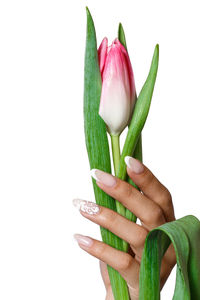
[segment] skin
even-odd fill
[[[113,187],[109,187],[97,181],[97,185],[105,192],[123,204],[127,208],[135,214],[141,222],[141,225],[131,222],[110,209],[101,206],[99,213],[95,215],[90,215],[81,211],[82,216],[83,216],[91,221],[108,229],[115,234],[126,241],[130,244],[130,249],[128,253],[124,253],[109,246],[102,242],[92,239],[92,244],[88,247],[79,244],[79,246],[89,254],[94,256],[100,260],[100,268],[106,291],[106,300],[114,300],[107,270],[107,263],[119,272],[128,284],[131,300],[135,300],[139,299],[139,273],[140,265],[145,239],[149,231],[167,222],[174,221],[175,217],[171,194],[165,186],[159,182],[159,181],[148,168],[144,166],[142,173],[137,174],[127,167],[127,172],[129,176],[140,189],[142,193],[126,182],[116,178],[117,184]],[[162,289],[176,262],[175,253],[172,245],[170,245],[163,259],[161,268],[160,279],[160,287]]]

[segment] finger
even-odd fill
[[[112,288],[111,286],[110,286],[107,291],[106,299],[104,300],[115,300],[113,295]]]
[[[138,160],[129,156],[125,156],[125,161],[127,165],[127,172],[129,176],[133,181],[142,191],[146,196],[157,203],[162,209],[166,218],[166,221],[171,221],[175,220],[174,212],[171,194],[170,193],[166,187],[153,175],[153,173]]]
[[[110,287],[111,283],[110,282],[109,276],[107,268],[107,266],[104,262],[100,260],[99,265],[100,263],[100,270],[101,274],[106,290]]]
[[[97,258],[101,260],[113,268],[118,271],[128,284],[134,288],[139,286],[139,264],[132,256],[127,253],[118,250],[104,243],[79,234],[75,234],[74,236],[80,247],[87,252]]]
[[[74,206],[79,209],[82,215],[93,222],[107,229],[127,242],[133,247],[136,255],[141,258],[143,246],[148,232],[145,228],[135,223],[128,220],[112,210],[98,205],[96,203],[83,200],[79,199],[74,199],[73,202]]]
[[[172,244],[169,247],[162,260],[161,266],[160,277],[160,284],[161,290],[164,285],[166,281],[174,267],[176,263],[176,257],[174,248]]]
[[[146,228],[149,230],[165,223],[166,221],[164,217],[163,212],[160,206],[150,199],[144,195],[130,184],[115,177],[110,174],[96,169],[91,170],[91,174],[96,181],[97,185],[105,192],[120,202],[140,219]]]
[[[111,285],[107,268],[107,266],[104,262],[100,261],[100,271],[101,269],[102,278],[103,278],[107,293],[106,298],[106,300],[114,300],[114,295],[113,297],[112,289]],[[139,298],[139,292],[138,288],[134,288],[129,285],[128,286],[129,290],[130,298],[134,300]]]
[[[170,245],[167,250],[163,258],[162,262],[166,265],[168,266],[166,267],[170,270],[172,270],[174,266],[176,263],[176,254],[174,249],[173,244],[170,244]]]
[[[167,252],[165,255],[162,261],[160,274],[161,282],[160,280],[161,290],[164,285],[172,270],[176,262],[176,258],[174,250],[173,245],[171,244],[167,251],[168,253],[168,259],[166,256]],[[112,296],[113,297],[112,290],[108,273],[107,266],[104,262],[100,261],[100,267],[101,273],[104,283],[105,287],[107,291],[107,296],[109,300],[114,299],[114,298],[109,298],[108,295]],[[130,293],[131,295],[132,290],[131,286],[130,288],[129,286]]]

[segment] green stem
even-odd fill
[[[140,135],[139,139],[135,148],[135,150],[133,156],[135,158],[141,161],[141,162],[143,161],[142,152],[142,136]],[[134,222],[138,221],[137,220],[137,217],[131,212],[127,209],[126,210],[126,218]],[[135,188],[139,190],[139,189],[135,184],[130,178],[129,176],[128,180],[128,184],[129,183],[135,187]]]
[[[113,160],[115,175],[116,175],[118,170],[120,159],[120,139],[119,135],[111,135],[112,152],[113,156]]]
[[[119,135],[112,135],[111,133],[111,141],[112,147],[113,161],[115,174],[116,176],[119,168],[120,158],[120,139]],[[120,202],[116,201],[117,212],[123,216],[125,216],[125,208]]]
[[[133,156],[135,158],[141,161],[142,163],[142,136],[140,135],[139,139],[135,148],[135,150]],[[136,223],[137,219],[137,218],[130,210],[126,209],[126,218],[131,221]],[[128,179],[128,183],[135,187],[135,188],[139,190],[139,189],[136,185],[131,179],[130,176]],[[123,242],[123,249],[126,253],[128,250],[129,246],[128,243],[126,249],[124,244]]]
[[[113,162],[115,174],[116,176],[119,168],[120,158],[121,157],[120,150],[120,135],[112,135],[111,133],[110,137],[111,136],[112,151],[113,157]],[[116,206],[117,212],[121,215],[125,217],[126,215],[126,209],[121,203],[116,200]],[[124,251],[126,251],[128,246],[127,242],[123,241],[123,247]]]

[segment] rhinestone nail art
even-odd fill
[[[100,209],[100,208],[96,203],[87,201],[85,200],[78,199],[74,199],[73,202],[74,206],[81,211],[86,213],[90,215],[94,215],[99,213]]]

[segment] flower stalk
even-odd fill
[[[115,175],[117,175],[118,170],[120,161],[120,156],[121,158],[120,151],[120,138],[119,134],[117,135],[112,135],[112,134],[110,135],[111,137],[112,152],[113,156],[113,163]],[[124,206],[119,202],[116,199],[116,208],[118,213],[124,216],[125,216],[126,212],[126,210]]]
[[[120,162],[120,156],[121,158],[120,151],[120,135],[110,135],[111,137],[112,152],[113,160],[114,171],[116,176],[117,176],[117,174]],[[116,200],[116,208],[117,212],[123,216],[126,216],[126,210],[127,210],[120,202]],[[128,248],[128,244],[127,242],[123,240],[122,242],[123,244],[123,251],[126,252],[127,252]],[[131,212],[130,213],[131,215]]]
[[[118,166],[119,168],[120,158],[120,139],[119,135],[111,135],[111,143],[112,147],[113,161],[114,168],[115,174],[117,174]]]

